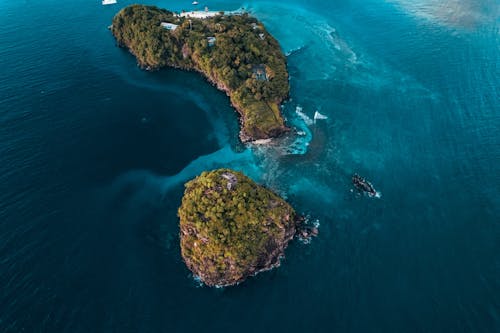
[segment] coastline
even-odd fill
[[[282,198],[270,190],[258,184],[241,172],[223,168],[204,172],[192,180],[186,183],[181,205],[178,210],[179,221],[181,255],[184,262],[191,272],[209,287],[224,287],[236,285],[257,274],[280,266],[281,262],[289,243],[297,233],[298,223],[302,219],[297,219],[295,210]]]
[[[149,71],[157,70],[163,67],[169,67],[182,70],[195,71],[203,75],[209,82],[227,95],[233,107],[239,115],[240,129],[239,137],[243,143],[278,137],[290,130],[286,125],[280,109],[281,104],[289,97],[289,87],[286,57],[282,52],[278,42],[267,32],[262,24],[243,9],[226,13],[222,12],[195,11],[178,14],[150,6],[132,5],[121,10],[114,18],[111,30],[117,41],[119,46],[127,48],[135,56],[140,67]],[[158,22],[168,25],[167,29],[157,28]],[[207,44],[207,39],[213,39],[213,44]],[[137,24],[143,27],[138,31]],[[191,19],[192,14],[198,16]]]

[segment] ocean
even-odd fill
[[[500,332],[500,7],[495,0],[445,0],[231,1],[200,1],[199,7],[220,10],[246,9],[262,21],[287,53],[292,94],[282,109],[288,121],[300,134],[272,147],[246,146],[238,141],[238,120],[226,96],[196,74],[170,70],[149,73],[138,68],[132,55],[117,46],[107,27],[117,10],[136,1],[119,0],[117,5],[102,6],[100,0],[53,1],[0,1],[0,332]],[[319,236],[308,245],[295,241],[288,248],[281,267],[255,276],[235,287],[221,289],[202,287],[185,267],[180,256],[177,212],[185,182],[204,170],[227,167],[241,171],[285,197],[302,214],[319,226]],[[382,195],[372,199],[354,192],[350,177],[355,172],[367,178]],[[194,9],[190,1],[150,0],[150,4],[177,11]],[[313,120],[316,111],[328,118]]]

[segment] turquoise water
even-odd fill
[[[292,97],[282,108],[289,122],[301,133],[271,147],[246,147],[238,142],[238,123],[227,97],[195,74],[168,70],[150,74],[138,69],[132,56],[116,46],[107,27],[116,11],[133,1],[122,1],[112,6],[101,6],[100,1],[46,2],[0,0],[0,259],[0,332],[225,332],[500,332],[500,106],[500,13],[496,1],[371,0],[263,2],[209,1],[199,4],[215,10],[232,10],[244,7],[264,22],[288,55]],[[199,286],[181,261],[178,245],[178,222],[176,214],[185,182],[203,170],[225,166],[238,169],[285,196],[302,213],[320,224],[320,235],[309,244],[292,243],[280,268],[255,276],[236,288],[212,289]],[[381,193],[379,200],[353,194],[349,178],[355,171],[368,178]],[[176,10],[192,8],[189,1],[152,1],[148,2]],[[311,121],[316,110],[329,119]]]

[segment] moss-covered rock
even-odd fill
[[[188,268],[208,286],[226,286],[236,284],[257,273],[278,266],[285,249],[295,233],[295,213],[292,207],[273,192],[257,184],[241,173],[227,169],[220,169],[204,173],[186,184],[184,196],[178,212],[180,219],[180,236],[181,254]]]
[[[248,14],[234,15],[218,15],[204,19],[180,17],[173,13],[153,6],[131,5],[123,9],[114,17],[111,30],[119,45],[128,48],[136,57],[141,68],[154,69],[169,67],[198,71],[229,96],[232,104],[240,115],[241,125],[240,137],[244,142],[275,137],[287,131],[279,106],[289,93],[289,86],[286,59],[277,41],[268,33],[263,25]],[[162,27],[162,23],[174,24],[176,29],[170,30]]]

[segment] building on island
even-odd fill
[[[161,26],[166,29],[169,30],[173,31],[177,29],[178,25],[166,22],[161,22]]]
[[[268,77],[266,72],[266,68],[265,65],[259,64],[261,65],[254,65],[252,68],[253,75],[257,81],[268,81]]]
[[[209,45],[211,47],[215,45],[216,39],[215,37],[207,37],[208,47]]]
[[[177,16],[182,17],[186,17],[203,19],[213,17],[219,15],[221,15],[221,12],[211,11],[192,11],[188,12],[182,12]]]

